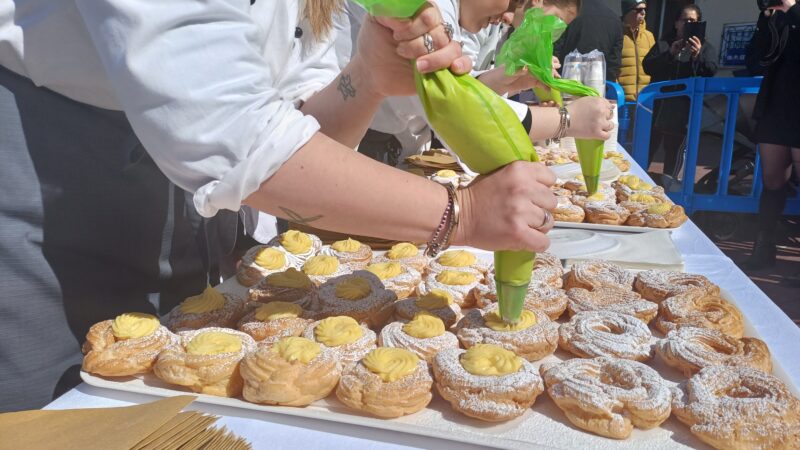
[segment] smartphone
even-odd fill
[[[683,33],[684,37],[687,41],[692,37],[697,37],[701,43],[705,41],[706,28],[706,24],[705,20],[700,22],[688,22],[684,24],[684,29]]]

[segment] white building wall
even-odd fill
[[[730,23],[739,23],[756,22],[758,17],[758,11],[755,0],[696,0],[695,3],[702,9],[704,20],[708,23],[706,37],[719,52],[721,45],[723,26]],[[620,1],[616,0],[605,0],[611,9],[618,13],[620,12]],[[731,69],[721,69],[717,76],[730,76]],[[672,26],[672,18],[665,18],[664,27],[667,29]]]

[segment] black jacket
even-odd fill
[[[753,75],[765,75],[757,98],[754,115],[757,119],[763,116],[768,108],[778,114],[798,116],[797,123],[800,124],[800,5],[795,5],[786,13],[776,12],[773,20],[778,32],[778,41],[786,29],[785,48],[778,58],[770,64],[761,61],[768,55],[773,39],[769,27],[770,18],[762,13],[759,18],[756,31],[747,49],[746,65]]]
[[[713,77],[718,69],[716,49],[707,41],[703,43],[700,53],[697,58],[683,62],[673,56],[670,52],[670,47],[675,38],[657,42],[643,60],[643,67],[646,73],[651,76],[651,84],[656,82],[695,77]],[[654,126],[661,131],[679,134],[685,133],[688,122],[690,101],[685,96],[656,101]]]
[[[606,64],[606,79],[613,82],[618,78],[621,61],[621,55],[623,43],[623,32],[621,20],[602,0],[583,0],[581,10],[578,16],[567,28],[563,35],[554,45],[554,53],[562,63],[566,55],[576,49],[584,54],[596,49],[604,53]]]

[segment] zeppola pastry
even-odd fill
[[[422,274],[428,264],[428,259],[418,247],[411,243],[404,242],[393,245],[385,254],[374,258],[373,261],[377,263],[386,262],[395,262],[412,267]]]
[[[404,299],[415,293],[417,286],[421,283],[422,277],[421,273],[411,266],[396,262],[384,262],[367,265],[366,270],[375,274],[383,283],[386,288],[396,293],[398,299]]]
[[[400,300],[395,303],[395,317],[400,320],[412,320],[419,312],[428,312],[441,319],[447,328],[449,328],[456,324],[463,316],[459,305],[454,302],[452,295],[443,290],[432,289],[424,295]]]
[[[319,287],[317,294],[321,316],[349,316],[372,327],[377,328],[386,323],[394,312],[394,303],[398,296],[392,291],[387,289],[376,275],[368,271],[357,271],[353,273],[334,278]]]
[[[661,302],[667,298],[692,290],[698,290],[710,294],[719,294],[720,288],[702,275],[691,274],[675,271],[649,270],[637,273],[633,286],[634,290],[646,299],[657,303]]]
[[[432,364],[436,387],[441,396],[450,403],[453,409],[473,418],[491,422],[509,420],[520,416],[530,409],[538,395],[544,391],[544,385],[534,366],[528,361],[501,347],[489,344],[478,344],[465,351],[457,348],[441,350],[434,358]]]
[[[354,364],[370,351],[376,347],[376,334],[364,324],[359,324],[353,317],[343,316],[336,316],[317,321],[308,326],[302,336],[319,344],[324,351],[331,351],[344,369]]]
[[[294,230],[290,230],[273,238],[267,245],[271,247],[276,247],[285,250],[291,266],[296,267],[300,267],[311,257],[318,254],[322,246],[322,241],[317,236]]]
[[[645,209],[632,213],[627,220],[627,225],[655,228],[677,228],[689,219],[682,206],[669,203],[658,203],[649,206]]]
[[[545,284],[534,283],[533,280],[528,286],[524,302],[524,309],[533,310],[539,310],[545,313],[552,320],[556,320],[562,315],[566,308],[568,299],[563,290],[552,287]],[[497,302],[498,300],[496,288],[496,284],[493,275],[487,279],[487,285],[480,285],[476,287],[473,293],[476,298],[477,307],[484,308]]]
[[[564,283],[564,289],[581,288],[592,290],[597,287],[610,285],[623,288],[630,289],[633,283],[635,276],[632,272],[617,265],[609,262],[599,261],[587,261],[573,265],[572,268],[566,275]]]
[[[348,407],[384,418],[393,418],[414,413],[426,407],[432,398],[431,390],[433,382],[426,362],[413,353],[405,349],[380,347],[369,352],[361,361],[344,371],[336,391],[337,398]]]
[[[766,449],[784,450],[797,449],[800,442],[800,400],[793,396],[785,384],[777,378],[762,371],[746,367],[711,366],[703,369],[686,382],[675,389],[672,411],[680,421],[687,425],[692,433],[702,441],[717,449],[733,450]]]
[[[250,301],[262,303],[267,303],[273,301],[278,301],[295,303],[307,310],[313,310],[316,286],[304,272],[294,268],[290,268],[285,271],[271,274],[267,276],[249,289],[248,294]]]
[[[666,381],[653,369],[641,363],[630,360],[599,357],[591,359],[578,358],[566,360],[556,364],[544,364],[540,368],[549,395],[571,423],[580,428],[602,436],[617,439],[629,438],[634,427],[645,429],[657,427],[670,416],[672,394]]]
[[[237,329],[251,336],[255,341],[267,344],[271,344],[284,337],[295,336],[300,336],[312,321],[311,319],[304,317],[304,311],[298,304],[276,301],[265,304],[260,304],[241,319],[238,324]]]
[[[559,347],[568,351],[582,358],[589,358],[601,356],[642,361],[652,358],[653,354],[651,343],[652,335],[647,325],[640,320],[630,315],[609,311],[583,311],[574,315],[569,322],[562,324],[559,328]]]
[[[485,276],[489,265],[481,260],[472,252],[465,250],[451,250],[442,253],[430,262],[428,269],[428,273],[439,273],[446,270],[467,271],[475,271],[481,278]]]
[[[480,285],[483,277],[474,271],[467,271],[446,270],[437,273],[435,272],[430,273],[424,277],[423,282],[418,288],[418,292],[422,297],[433,290],[439,290],[447,292],[461,308],[469,308],[475,305],[475,298],[473,289]]]
[[[319,344],[301,337],[285,337],[270,346],[260,345],[258,350],[246,356],[241,363],[240,371],[244,382],[243,398],[249,402],[273,405],[305,406],[315,401],[326,397],[335,389],[340,377],[341,369],[332,352],[324,352]]]
[[[497,310],[497,305],[492,305],[483,310],[473,309],[467,312],[464,317],[457,325],[457,336],[464,347],[468,348],[482,343],[498,345],[511,351],[529,361],[536,361],[553,353],[558,346],[558,324],[550,320],[546,314],[540,311],[523,310],[519,321],[514,324],[507,323],[500,316]]]
[[[666,299],[660,305],[658,315],[654,322],[655,327],[664,334],[677,328],[688,326],[715,329],[736,338],[742,338],[744,330],[743,315],[734,305],[715,294],[706,294],[701,291],[688,291]]]
[[[659,187],[656,187],[642,180],[636,175],[629,174],[620,176],[617,180],[611,183],[612,188],[616,191],[617,198],[620,202],[627,201],[629,196],[637,193],[641,193],[658,196],[663,196],[663,189]]]
[[[244,356],[256,349],[256,342],[247,334],[230,329],[213,327],[204,329],[179,332],[179,344],[168,347],[161,352],[153,369],[155,376],[169,383],[189,387],[193,392],[226,397],[236,397],[242,392],[242,381],[239,370],[240,362]]]
[[[233,328],[245,312],[245,301],[228,294],[220,293],[216,288],[208,286],[201,294],[187,298],[167,314],[165,321],[167,327],[174,332],[211,327]]]
[[[265,245],[257,245],[248,250],[243,256],[239,267],[236,276],[237,281],[244,286],[249,287],[255,284],[269,274],[286,270],[295,262],[294,258],[290,258],[286,251],[279,247],[272,247]]]
[[[611,285],[595,287],[592,291],[582,288],[572,288],[565,292],[569,300],[567,306],[570,316],[582,311],[612,311],[633,316],[648,324],[656,315],[658,311],[658,304],[645,300],[638,294],[622,287]]]
[[[160,352],[169,345],[174,344],[178,338],[166,328],[161,325],[157,317],[148,314],[138,313],[124,313],[111,320],[106,320],[93,325],[88,332],[82,350],[85,355],[83,360],[82,369],[87,372],[103,376],[128,376],[136,374],[150,372]]]
[[[583,222],[585,217],[585,212],[582,207],[574,204],[572,202],[567,196],[558,196],[556,208],[552,212],[554,221],[579,223]]]
[[[412,352],[429,363],[438,352],[446,348],[459,348],[458,338],[452,333],[446,331],[444,322],[439,318],[427,312],[419,312],[411,321],[403,322],[398,321],[387,324],[381,331],[378,338],[378,345],[385,347],[403,348]]]
[[[609,225],[623,225],[628,219],[631,213],[625,208],[616,204],[600,202],[587,202],[584,206],[586,221],[589,223]]]
[[[564,270],[560,260],[553,254],[544,252],[536,254],[534,266],[532,273],[531,282],[542,284],[555,288],[561,288],[563,285],[563,280]]]
[[[628,196],[626,200],[619,203],[619,204],[627,209],[631,214],[645,210],[653,205],[663,203],[671,203],[667,198],[663,198],[659,196],[646,193],[636,193]]]
[[[302,270],[314,284],[318,286],[333,278],[348,274],[352,272],[348,266],[341,264],[337,258],[333,256],[323,255],[317,255],[309,258],[303,265]]]
[[[369,246],[351,238],[347,238],[349,239],[337,241],[328,246],[323,246],[320,252],[320,254],[336,257],[342,265],[347,266],[351,271],[364,269],[371,261],[373,254],[372,250]]]
[[[656,344],[656,352],[668,365],[682,371],[685,376],[689,377],[706,367],[716,365],[752,367],[771,374],[772,368],[771,355],[766,344],[759,339],[746,337],[739,339],[727,335],[717,330],[693,327],[681,327],[670,332]]]

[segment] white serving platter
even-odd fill
[[[571,222],[556,221],[554,227],[557,228],[564,228],[581,229],[599,231],[634,233],[643,233],[652,231],[665,230],[671,231],[676,230],[681,227],[673,228],[661,228],[643,227],[623,225],[616,225],[598,224],[582,222],[581,223]]]

